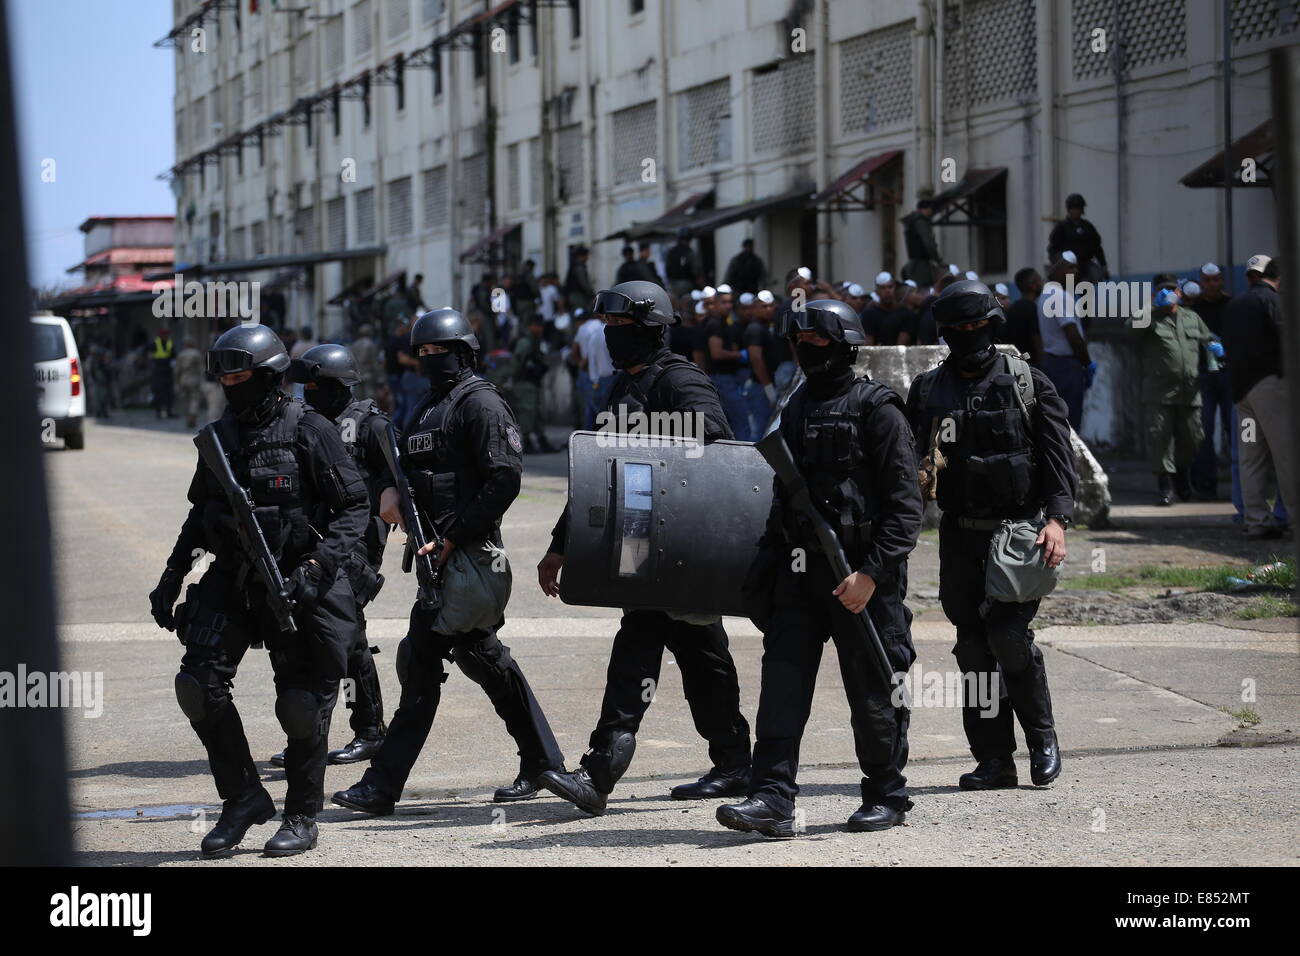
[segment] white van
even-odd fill
[[[31,316],[32,330],[35,346],[35,367],[40,420],[43,440],[62,436],[68,449],[84,449],[84,421],[86,410],[86,392],[80,358],[74,336],[66,319],[47,312],[38,312]]]

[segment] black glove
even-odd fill
[[[171,631],[175,630],[175,623],[173,615],[173,608],[181,590],[185,572],[169,566],[164,571],[156,588],[150,593],[151,613],[159,627]]]
[[[293,601],[298,608],[307,609],[315,604],[319,596],[320,587],[324,576],[324,570],[317,562],[309,560],[296,568],[285,582],[282,598]]]

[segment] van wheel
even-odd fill
[[[64,437],[66,448],[73,450],[83,450],[85,445],[85,437],[83,431],[69,432]]]

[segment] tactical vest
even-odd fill
[[[491,383],[473,376],[468,376],[455,384],[449,392],[436,402],[428,395],[416,408],[402,444],[402,464],[420,507],[440,529],[444,529],[477,496],[482,483],[477,471],[474,452],[466,449],[449,425],[456,407],[471,393],[487,389],[496,390]],[[499,544],[499,530],[493,532],[493,540]],[[470,542],[457,542],[462,548]]]
[[[538,384],[542,382],[547,370],[547,364],[538,342],[533,340],[530,350],[521,363],[518,374],[519,380],[527,383]]]
[[[959,397],[953,373],[946,364],[929,373],[921,385],[921,405],[947,463],[938,476],[937,501],[943,512],[970,518],[1032,518],[1039,510],[1038,481],[1030,411],[1036,404],[1027,364],[1021,359],[1000,355],[1003,361],[994,365],[981,381],[972,380],[964,396]]]
[[[295,451],[298,428],[305,410],[303,402],[292,400],[285,404],[280,414],[265,424],[251,429],[238,426],[232,411],[228,408],[217,425],[236,480],[251,494],[257,519],[269,547],[283,569],[296,567],[305,556],[314,550],[316,533],[311,527],[303,492],[301,468]],[[225,496],[205,468],[209,489],[209,507],[204,522],[212,552],[220,557],[223,552],[239,554],[231,512]]]
[[[607,408],[613,410],[621,405],[626,407],[629,413],[635,412],[680,411],[679,409],[668,409],[653,407],[651,398],[654,388],[662,376],[675,366],[688,366],[696,368],[695,364],[684,357],[671,352],[658,361],[647,365],[635,375],[630,375],[626,372],[621,372],[612,389]]]
[[[810,398],[806,384],[795,393],[782,417],[781,429],[808,486],[814,504],[834,529],[852,565],[864,558],[880,511],[865,445],[864,418],[888,403],[902,408],[902,400],[889,385],[859,378],[842,395],[820,401]],[[778,500],[779,519],[791,544],[818,550],[815,536],[794,511]]]
[[[345,447],[363,477],[369,498],[371,519],[368,523],[366,532],[359,541],[356,552],[364,555],[369,564],[377,569],[381,563],[388,527],[386,522],[379,518],[380,491],[366,456],[370,445],[373,416],[382,415],[381,409],[371,400],[362,398],[349,404],[336,420]]]

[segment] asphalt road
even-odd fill
[[[63,667],[103,675],[103,702],[97,717],[68,711],[71,790],[79,859],[90,864],[312,865],[329,863],[414,864],[963,864],[1294,864],[1300,860],[1300,779],[1295,771],[1300,725],[1300,681],[1295,620],[1040,629],[1065,756],[1065,771],[1054,786],[988,794],[963,794],[954,783],[970,764],[955,699],[933,692],[914,702],[909,776],[916,789],[908,826],[877,835],[850,835],[839,828],[859,802],[849,721],[833,649],[828,647],[803,747],[800,806],[805,833],[793,842],[770,843],[724,830],[712,819],[717,803],[673,803],[666,790],[707,770],[707,751],[693,729],[670,656],[640,736],[635,761],[603,818],[591,819],[551,796],[502,808],[490,803],[491,789],[511,780],[517,767],[513,744],[478,687],[453,671],[430,739],[395,817],[373,821],[332,806],[323,813],[320,848],[302,857],[269,862],[257,851],[275,827],[255,827],[241,852],[224,862],[199,861],[196,845],[220,809],[201,748],[174,701],[172,686],[181,646],[149,619],[147,600],[185,512],[184,494],[196,455],[181,429],[90,424],[85,452],[50,449],[45,454],[52,501]],[[528,457],[522,493],[505,520],[504,538],[514,570],[514,592],[502,637],[522,663],[571,766],[581,754],[598,708],[617,610],[565,606],[539,594],[534,571],[565,498],[564,456]],[[389,714],[398,697],[393,651],[404,630],[412,589],[390,547],[385,591],[367,611]],[[267,661],[250,652],[235,687],[256,759],[282,748]],[[953,629],[934,611],[920,614],[914,631],[920,675],[952,671]],[[762,640],[748,621],[728,621],[746,716],[754,721]],[[937,547],[932,535],[915,552],[911,577],[918,610],[935,603]],[[357,768],[330,767],[326,792],[355,783]],[[284,794],[283,773],[262,763],[267,787],[277,800]],[[336,747],[350,738],[341,707],[331,735]],[[1239,726],[1245,707],[1260,718],[1252,729]]]

